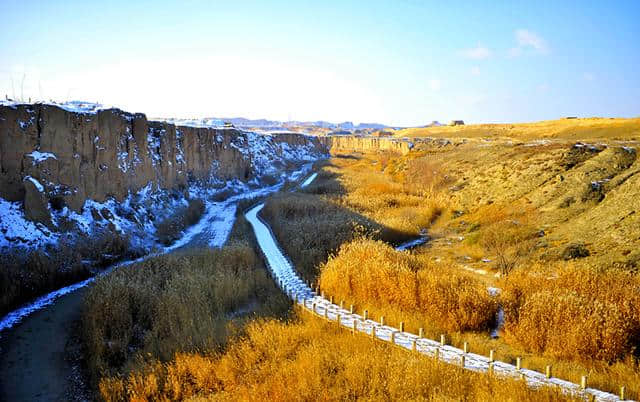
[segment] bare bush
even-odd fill
[[[205,205],[203,201],[199,199],[189,200],[188,206],[175,212],[173,215],[156,225],[156,235],[158,239],[162,244],[169,245],[179,238],[184,230],[198,222],[204,213],[205,209]]]

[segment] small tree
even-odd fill
[[[502,275],[508,275],[519,263],[521,259],[529,253],[533,244],[533,231],[530,227],[511,221],[502,221],[491,225],[482,231],[481,242],[484,247],[496,257],[496,266]]]

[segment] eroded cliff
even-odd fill
[[[390,151],[399,153],[404,155],[410,152],[413,147],[412,143],[403,139],[383,138],[352,136],[331,136],[329,137],[322,137],[322,141],[327,147],[333,151],[356,152]]]
[[[104,109],[94,104],[17,104],[0,102],[0,206],[2,221],[0,225],[0,247],[18,244],[35,245],[30,233],[40,231],[45,238],[52,238],[49,234],[70,231],[89,233],[96,222],[101,222],[104,227],[124,233],[135,226],[140,232],[149,231],[171,208],[178,208],[194,197],[216,197],[210,189],[228,193],[220,188],[233,184],[233,191],[283,179],[282,172],[296,163],[312,161],[325,156],[329,151],[358,152],[386,150],[407,154],[413,145],[403,140],[355,137],[316,137],[291,133],[261,134],[229,128],[198,126],[177,126],[169,122],[148,120],[144,114],[126,112],[116,108]],[[192,194],[196,186],[200,194]]]
[[[31,105],[0,106],[0,197],[10,201],[28,201],[27,212],[45,201],[56,210],[65,206],[80,213],[86,200],[104,202],[109,196],[121,202],[130,192],[135,192],[151,183],[155,188],[170,189],[184,187],[188,181],[217,179],[222,180],[239,179],[245,181],[270,173],[270,166],[264,159],[263,151],[275,153],[269,161],[274,167],[296,155],[282,155],[283,147],[303,147],[311,153],[320,154],[326,151],[324,145],[312,137],[291,135],[257,137],[253,134],[231,129],[180,127],[164,122],[148,121],[145,115],[128,113],[117,109],[100,110],[94,113],[71,112],[54,105],[37,104]],[[42,223],[49,223],[40,211],[30,217]],[[34,196],[33,192],[42,192],[44,196]]]

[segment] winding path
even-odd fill
[[[616,395],[591,388],[582,389],[581,385],[556,378],[547,378],[545,374],[522,368],[501,361],[492,361],[488,357],[472,353],[467,353],[463,350],[406,332],[393,327],[384,325],[343,308],[316,294],[297,274],[292,264],[281,250],[269,226],[258,215],[265,203],[260,203],[246,212],[245,216],[252,226],[259,246],[267,262],[272,275],[282,290],[302,308],[328,320],[333,321],[353,332],[359,332],[406,349],[415,351],[440,360],[446,363],[462,366],[466,369],[478,372],[486,372],[503,377],[520,378],[533,388],[545,386],[559,387],[566,393],[593,399],[597,401],[620,401],[621,399]],[[304,181],[301,187],[309,185],[315,176]]]
[[[275,185],[251,190],[231,197],[222,202],[207,202],[207,212],[198,223],[187,230],[181,239],[157,253],[147,255],[138,259],[119,263],[91,278],[49,293],[17,309],[0,319],[0,401],[57,401],[90,400],[92,394],[82,376],[80,351],[77,327],[86,289],[98,276],[157,255],[164,254],[183,247],[221,247],[226,241],[233,226],[237,205],[240,200],[264,196],[279,190],[285,184],[283,180]],[[307,162],[301,169],[289,174],[288,179],[298,181],[311,170],[312,164]]]

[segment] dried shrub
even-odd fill
[[[619,358],[629,351],[630,345],[629,335],[633,324],[627,320],[622,310],[615,304],[592,299],[561,288],[560,290],[538,292],[529,297],[519,311],[518,325],[509,327],[509,336],[515,338],[533,352],[542,353],[561,358],[579,358],[585,356],[600,360],[611,360]]]
[[[405,179],[405,184],[412,186],[421,191],[428,193],[436,192],[451,185],[456,182],[456,178],[450,173],[445,170],[441,163],[432,160],[428,157],[422,157],[410,160],[407,164],[407,169]]]
[[[380,306],[388,305],[410,313],[418,313],[448,331],[484,330],[490,327],[494,320],[497,310],[497,303],[488,293],[484,284],[479,281],[439,268],[434,268],[410,254],[396,251],[383,242],[363,239],[343,245],[337,255],[330,258],[321,271],[320,283],[323,290],[336,297],[350,299],[360,303],[371,303]]]
[[[91,237],[82,237],[72,242],[68,241],[63,241],[55,247],[51,247],[47,250],[40,249],[32,251],[16,249],[9,252],[0,254],[0,317],[19,305],[45,293],[87,278],[93,275],[94,266],[103,267],[126,256],[133,255],[128,238],[116,232],[106,230]]]
[[[584,244],[569,244],[564,250],[561,257],[565,260],[568,260],[587,257],[591,254]]]
[[[519,204],[509,205],[502,205],[492,204],[477,209],[469,218],[475,221],[472,227],[476,230],[469,237],[467,244],[479,244],[491,255],[495,257],[495,266],[502,275],[507,275],[523,261],[530,253],[535,245],[540,233],[536,228],[537,217],[536,212]]]
[[[276,401],[303,400],[465,400],[470,401],[511,400],[564,401],[572,398],[553,388],[531,389],[522,381],[487,376],[403,351],[386,344],[374,342],[368,338],[347,336],[333,325],[326,324],[314,318],[305,317],[301,323],[287,324],[275,321],[257,321],[248,326],[246,338],[232,344],[224,354],[218,357],[194,354],[178,354],[167,364],[152,363],[144,370],[124,378],[104,378],[100,384],[101,396],[107,401],[138,400],[175,400],[196,397],[200,400],[272,400]]]
[[[198,222],[204,213],[205,209],[205,205],[203,201],[199,199],[193,199],[188,201],[188,206],[178,210],[170,217],[161,222],[156,225],[156,235],[158,239],[162,244],[169,245],[173,242],[178,239],[184,230]]]
[[[591,359],[613,361],[621,359],[633,351],[640,341],[640,279],[637,274],[617,269],[601,271],[568,263],[557,267],[535,267],[529,270],[516,270],[504,281],[502,299],[505,310],[505,336],[507,341],[522,345],[525,349],[567,359],[587,361]]]

